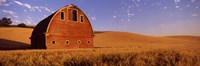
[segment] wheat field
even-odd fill
[[[29,38],[33,29],[27,28],[0,28],[0,49],[4,49],[7,48],[12,49],[16,49],[14,50],[0,50],[0,66],[200,66],[200,37],[198,36],[171,36],[163,37],[147,36],[138,34],[123,32],[97,32],[95,33],[94,44],[95,48],[91,48],[67,49],[50,49],[46,50],[28,49],[26,48],[30,47],[30,40]]]
[[[61,49],[55,50],[25,50],[5,51],[0,51],[0,66],[48,66],[200,66],[200,53],[199,48],[191,49],[192,48],[184,49],[162,49],[134,48],[98,48],[94,49],[71,49],[65,50]]]

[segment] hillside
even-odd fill
[[[103,32],[105,33],[101,33],[95,34],[94,43],[95,41],[95,46],[100,47],[143,47],[160,48],[166,48],[170,47],[174,48],[179,47],[190,47],[190,46],[194,47],[200,47],[200,46],[199,46],[200,42],[199,40],[196,40],[197,39],[200,39],[200,37],[197,38],[197,37],[192,36],[189,38],[188,36],[188,39],[169,37],[160,37],[148,36],[137,34],[125,32]],[[194,37],[196,39],[195,40],[191,39],[190,38],[191,38]]]
[[[200,41],[200,36],[167,36],[167,38],[169,38],[180,39],[185,40],[196,41]]]
[[[97,47],[130,47],[149,48],[147,47],[154,48],[166,48],[171,47],[169,48],[184,47],[200,47],[199,45],[200,43],[200,37],[192,36],[183,37],[185,36],[173,37],[160,37],[148,36],[137,34],[125,32],[111,32],[107,31],[103,32],[100,31],[96,32],[95,31],[94,46]],[[30,41],[29,36],[30,38],[33,29],[27,28],[0,28],[0,47],[19,47],[24,46],[26,47],[30,45]]]
[[[13,28],[12,27],[10,28],[0,28],[0,49],[5,48],[14,48],[12,47],[17,48],[22,48],[23,47],[24,48],[29,47],[30,42],[29,38],[31,34],[32,30],[31,28],[15,28],[17,27]]]

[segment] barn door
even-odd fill
[[[37,49],[46,49],[45,41],[45,37],[42,35],[43,36],[39,36],[39,38],[37,40]]]

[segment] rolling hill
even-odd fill
[[[129,47],[146,48],[166,48],[187,47],[200,47],[200,37],[196,36],[174,36],[160,37],[148,36],[132,33],[125,32],[121,32],[103,31],[97,31],[95,32],[94,45],[96,47]],[[0,28],[0,48],[4,47],[8,48],[17,47],[26,47],[30,46],[30,41],[29,36],[30,38],[33,29],[29,28],[15,28],[12,27],[8,28]]]

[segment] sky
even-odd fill
[[[146,35],[157,36],[162,36],[183,35],[200,36],[200,0],[0,0],[0,18],[5,17],[9,17],[14,22],[11,24],[15,24],[24,23],[28,25],[36,25],[43,19],[47,17],[56,11],[64,6],[71,4],[75,4],[76,5],[86,14],[90,21],[92,25],[94,31],[118,31],[129,32]]]

